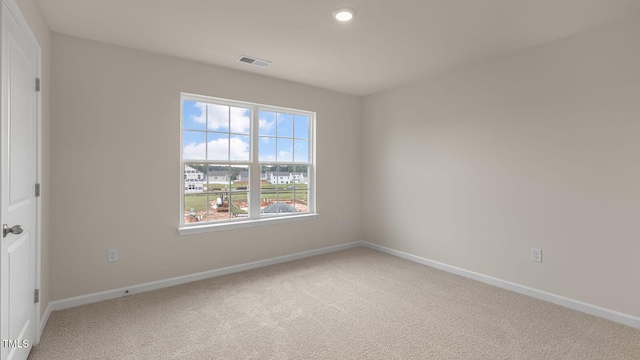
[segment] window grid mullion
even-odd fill
[[[206,207],[205,217],[206,215],[205,221],[209,222],[210,216],[210,207],[211,209],[210,200],[209,181],[209,167],[210,166],[206,165],[206,169],[205,178],[207,186],[206,199],[206,204],[205,209]]]
[[[249,209],[249,218],[254,219],[260,218],[260,209],[261,201],[260,203],[261,188],[259,154],[259,107],[253,105],[251,115],[250,131],[251,151],[250,180],[249,185],[250,194]]]
[[[208,109],[209,109],[208,105],[205,105],[205,154],[204,158],[208,160],[209,153],[208,149],[209,141],[209,122]]]
[[[227,142],[227,161],[230,161],[230,145],[231,141],[230,130],[230,122],[231,112],[231,108],[229,105],[227,113],[227,130],[225,134],[226,134]]]

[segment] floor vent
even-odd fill
[[[243,55],[244,56],[240,56],[237,60],[239,62],[244,63],[262,68],[265,68],[271,64],[271,62],[266,60],[263,60]]]

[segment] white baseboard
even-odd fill
[[[451,273],[545,301],[603,318],[625,325],[640,329],[640,318],[612,310],[514,283],[478,273],[424,258],[411,254],[364,241],[349,243],[267,259],[188,275],[95,293],[50,302],[45,310],[45,315],[41,318],[40,334],[42,333],[52,311],[60,310],[158,289],[238,272],[272,265],[361,246],[376,250]]]
[[[358,241],[350,243],[327,247],[263,260],[187,275],[141,284],[74,297],[50,302],[47,308],[47,314],[41,329],[43,329],[50,312],[102,301],[163,288],[219,276],[291,261],[337,251],[361,246],[362,242]]]
[[[418,263],[488,284],[545,301],[599,317],[632,327],[640,329],[640,318],[630,315],[554,294],[546,292],[511,282],[478,273],[431,260],[407,253],[375,244],[362,241],[362,246],[386,253]]]
[[[36,343],[38,343],[41,337],[43,331],[48,321],[52,311],[52,306],[51,302],[49,302],[45,310],[44,315],[40,320],[39,334],[38,334]]]

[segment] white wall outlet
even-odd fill
[[[535,262],[542,263],[542,251],[541,249],[531,248],[531,261]]]
[[[338,228],[342,228],[343,226],[343,221],[342,219],[338,219],[337,224],[336,222],[336,227]]]
[[[116,248],[111,248],[113,249],[108,249],[108,254],[107,261],[109,262],[113,262],[118,261],[118,249]]]

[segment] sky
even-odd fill
[[[185,100],[183,104],[183,160],[189,160],[250,161],[250,109],[202,103],[193,101]],[[259,115],[259,161],[284,163],[309,162],[309,118],[305,116],[271,112],[261,111]]]

